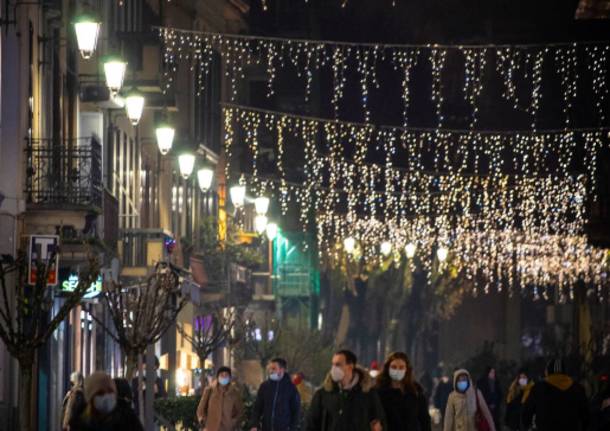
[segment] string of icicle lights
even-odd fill
[[[605,252],[587,246],[583,234],[586,221],[585,204],[588,197],[588,175],[570,173],[571,159],[576,139],[584,139],[583,143],[599,140],[595,146],[588,144],[582,147],[599,149],[607,144],[601,131],[507,134],[481,133],[481,144],[498,141],[497,146],[480,145],[467,158],[478,161],[479,170],[467,172],[463,164],[448,163],[445,156],[436,157],[425,149],[438,143],[438,136],[427,131],[381,129],[371,126],[320,120],[226,105],[224,109],[225,127],[225,148],[228,162],[232,160],[233,143],[237,139],[248,149],[251,169],[239,179],[255,195],[274,196],[285,214],[293,204],[306,231],[314,221],[318,234],[318,249],[322,254],[338,257],[343,239],[351,237],[359,242],[363,259],[370,262],[379,259],[381,243],[388,243],[397,258],[408,243],[416,245],[422,265],[430,269],[434,262],[433,248],[443,245],[461,257],[450,264],[472,278],[475,288],[489,291],[490,286],[522,286],[543,280],[567,286],[578,278],[601,286]],[[260,142],[274,142],[276,172],[270,177],[261,173]],[[302,168],[296,175],[287,168],[285,157],[287,141],[294,159],[301,160]],[[556,172],[550,174],[540,157],[554,153],[565,159],[555,165]],[[409,135],[415,146],[398,149],[396,135]],[[501,155],[509,149],[521,151],[510,166]],[[567,267],[561,270],[555,268],[562,254]],[[474,137],[467,132],[457,132],[464,142]],[[517,248],[523,257],[509,263],[508,257],[517,253]],[[590,265],[591,274],[583,274],[582,265]],[[581,265],[570,261],[588,255]],[[303,148],[303,154],[294,155],[293,148]],[[386,160],[384,165],[370,160],[371,155],[377,160]],[[589,166],[583,171],[589,173],[595,170]],[[456,139],[450,132],[446,140]],[[506,168],[515,172],[507,175]]]
[[[332,78],[332,91],[327,96],[337,119],[345,102],[348,77],[355,80],[360,96],[360,105],[363,122],[376,121],[370,107],[372,96],[400,93],[403,106],[402,126],[409,126],[409,112],[415,109],[412,105],[413,88],[429,88],[439,127],[446,125],[446,104],[452,94],[446,91],[447,82],[446,69],[449,62],[462,64],[463,74],[462,96],[464,104],[470,107],[469,127],[476,127],[481,113],[479,104],[482,99],[492,97],[493,90],[486,94],[487,87],[495,87],[516,111],[529,114],[532,129],[539,128],[539,114],[545,107],[543,95],[560,91],[562,110],[557,127],[572,127],[575,107],[590,109],[585,117],[592,122],[588,126],[604,125],[607,117],[609,44],[605,42],[521,45],[429,45],[363,44],[328,41],[218,34],[162,27],[159,31],[164,42],[165,88],[171,88],[180,64],[186,63],[195,75],[199,94],[205,90],[205,81],[211,70],[214,55],[220,54],[230,81],[231,101],[235,101],[240,81],[244,79],[248,68],[258,67],[266,71],[268,96],[273,96],[278,75],[281,71],[301,81],[305,102],[309,101],[312,92],[314,78],[324,71]],[[381,80],[379,75],[382,65],[392,69],[400,76],[401,88],[388,88],[395,80]],[[452,77],[461,76],[460,72],[452,69]]]

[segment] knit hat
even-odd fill
[[[109,391],[109,390],[117,393],[116,385],[110,376],[104,372],[99,371],[93,373],[86,378],[84,382],[84,390],[86,402],[90,403],[93,398],[96,394],[102,390]]]

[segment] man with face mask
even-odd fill
[[[86,378],[84,384],[84,393],[87,404],[82,413],[75,418],[70,423],[70,431],[136,431],[143,429],[135,413],[130,408],[129,410],[117,409],[117,389],[115,383],[110,376],[103,372],[95,372]]]
[[[294,431],[298,429],[300,413],[300,397],[297,389],[286,372],[287,366],[287,362],[281,358],[275,358],[270,361],[267,368],[268,378],[259,388],[253,410],[251,421],[251,431]]]
[[[307,431],[382,431],[385,427],[385,415],[378,394],[373,387],[374,383],[367,372],[357,366],[357,357],[352,351],[342,350],[335,353],[332,360],[332,367],[322,387],[316,391],[312,401],[307,422]]]

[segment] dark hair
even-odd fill
[[[217,371],[216,376],[217,378],[221,373],[225,372],[229,374],[231,377],[232,373],[231,368],[225,366],[221,366]]]
[[[413,378],[413,372],[411,364],[407,355],[402,352],[394,352],[386,359],[382,371],[377,378],[376,384],[378,388],[388,388],[391,386],[392,380],[389,374],[390,366],[391,363],[396,360],[401,360],[405,362],[407,369],[404,377],[401,382],[404,386],[406,390],[414,394],[418,394],[417,385]]]
[[[125,400],[129,402],[133,401],[133,395],[131,387],[127,379],[121,378],[113,378],[117,391],[117,398]]]
[[[558,357],[559,358],[554,358],[550,360],[547,364],[546,371],[548,375],[555,374],[564,374],[566,373],[564,360],[563,359]]]
[[[340,350],[336,352],[335,351],[334,355],[342,355],[344,356],[346,360],[346,364],[350,364],[355,365],[357,364],[357,357],[352,351],[348,350]]]
[[[278,364],[280,368],[285,369],[287,369],[287,362],[285,359],[278,357],[277,357],[270,360],[270,363],[274,363]]]

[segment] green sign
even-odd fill
[[[96,281],[88,288],[82,299],[91,299],[99,295],[102,291],[102,279],[101,274]],[[79,278],[77,274],[70,274],[67,279],[62,282],[61,287],[61,292],[73,292],[77,287],[79,282]]]

